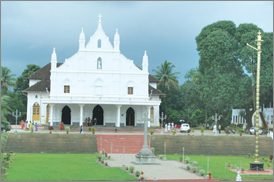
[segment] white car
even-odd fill
[[[181,132],[187,132],[190,128],[189,124],[181,124],[180,131]]]
[[[250,135],[254,135],[255,133],[256,127],[251,127],[250,130]],[[262,135],[263,133],[262,129],[259,129],[258,133],[260,134],[258,135]]]

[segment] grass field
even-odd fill
[[[12,156],[14,158],[10,168],[6,170],[9,174],[6,179],[1,179],[7,181],[92,181],[90,180],[99,181],[103,180],[112,181],[123,181],[138,180],[136,178],[120,168],[108,167],[103,166],[94,160],[98,159],[96,154],[23,154],[16,153],[18,154]]]
[[[250,164],[248,163],[253,162],[254,162],[254,158],[248,158],[241,156],[209,156],[209,169],[212,173],[212,178],[214,178],[222,180],[236,179],[237,174],[236,173],[229,170],[228,171],[226,165],[224,164],[230,162],[232,165],[232,169],[235,169],[235,165],[240,166],[240,163],[243,168],[248,169],[249,169]],[[204,169],[207,173],[207,156],[187,155],[190,159],[190,161],[197,161],[198,163],[197,165],[201,167],[197,170]],[[241,175],[242,179],[269,179],[273,180],[273,175]],[[166,155],[167,160],[179,160],[182,156],[180,155]],[[267,163],[269,162],[262,162],[266,164],[264,164],[264,168],[267,169]],[[271,169],[273,169],[273,164],[271,164]],[[268,159],[268,157],[264,157],[264,159]],[[262,157],[258,158],[262,160]]]

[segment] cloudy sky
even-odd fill
[[[192,68],[198,67],[199,57],[196,48],[195,37],[201,32],[202,28],[208,25],[221,20],[232,20],[237,26],[242,23],[252,23],[263,29],[266,32],[273,32],[273,1],[198,1],[152,1],[148,2],[140,1],[107,1],[103,2],[95,1],[62,1],[56,2],[44,1],[30,1],[16,2],[1,1],[1,66],[9,67],[16,76],[20,76],[28,64],[36,64],[42,67],[50,62],[51,55],[54,46],[56,49],[58,62],[62,62],[77,52],[78,48],[79,35],[83,26],[87,44],[90,36],[96,31],[98,20],[98,14],[102,13],[102,27],[112,43],[116,28],[119,32],[121,41],[120,47],[121,53],[141,67],[144,51],[147,50],[149,61],[149,73],[154,74],[151,69],[154,69],[166,60],[173,63],[175,67],[174,71],[182,72],[179,76],[179,84],[184,83],[184,75]]]

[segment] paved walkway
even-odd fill
[[[165,160],[155,159],[158,164],[142,165],[138,165],[133,163],[135,160],[135,155],[137,154],[109,154],[113,160],[108,160],[108,165],[111,167],[117,167],[130,166],[134,166],[136,172],[136,170],[143,171],[145,179],[148,180],[165,181],[163,180],[172,181],[176,181],[180,180],[187,181],[207,181],[208,179],[199,175],[200,174],[193,173],[183,169],[187,166],[181,162],[173,160]]]

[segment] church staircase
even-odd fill
[[[144,135],[102,135],[98,134],[97,137],[97,144],[98,152],[99,152],[103,149],[104,149],[106,153],[111,153],[111,141],[112,143],[112,153],[123,153],[123,147],[125,147],[125,153],[130,154],[137,154],[142,148],[144,144]],[[149,136],[148,138],[148,147],[149,145]]]

